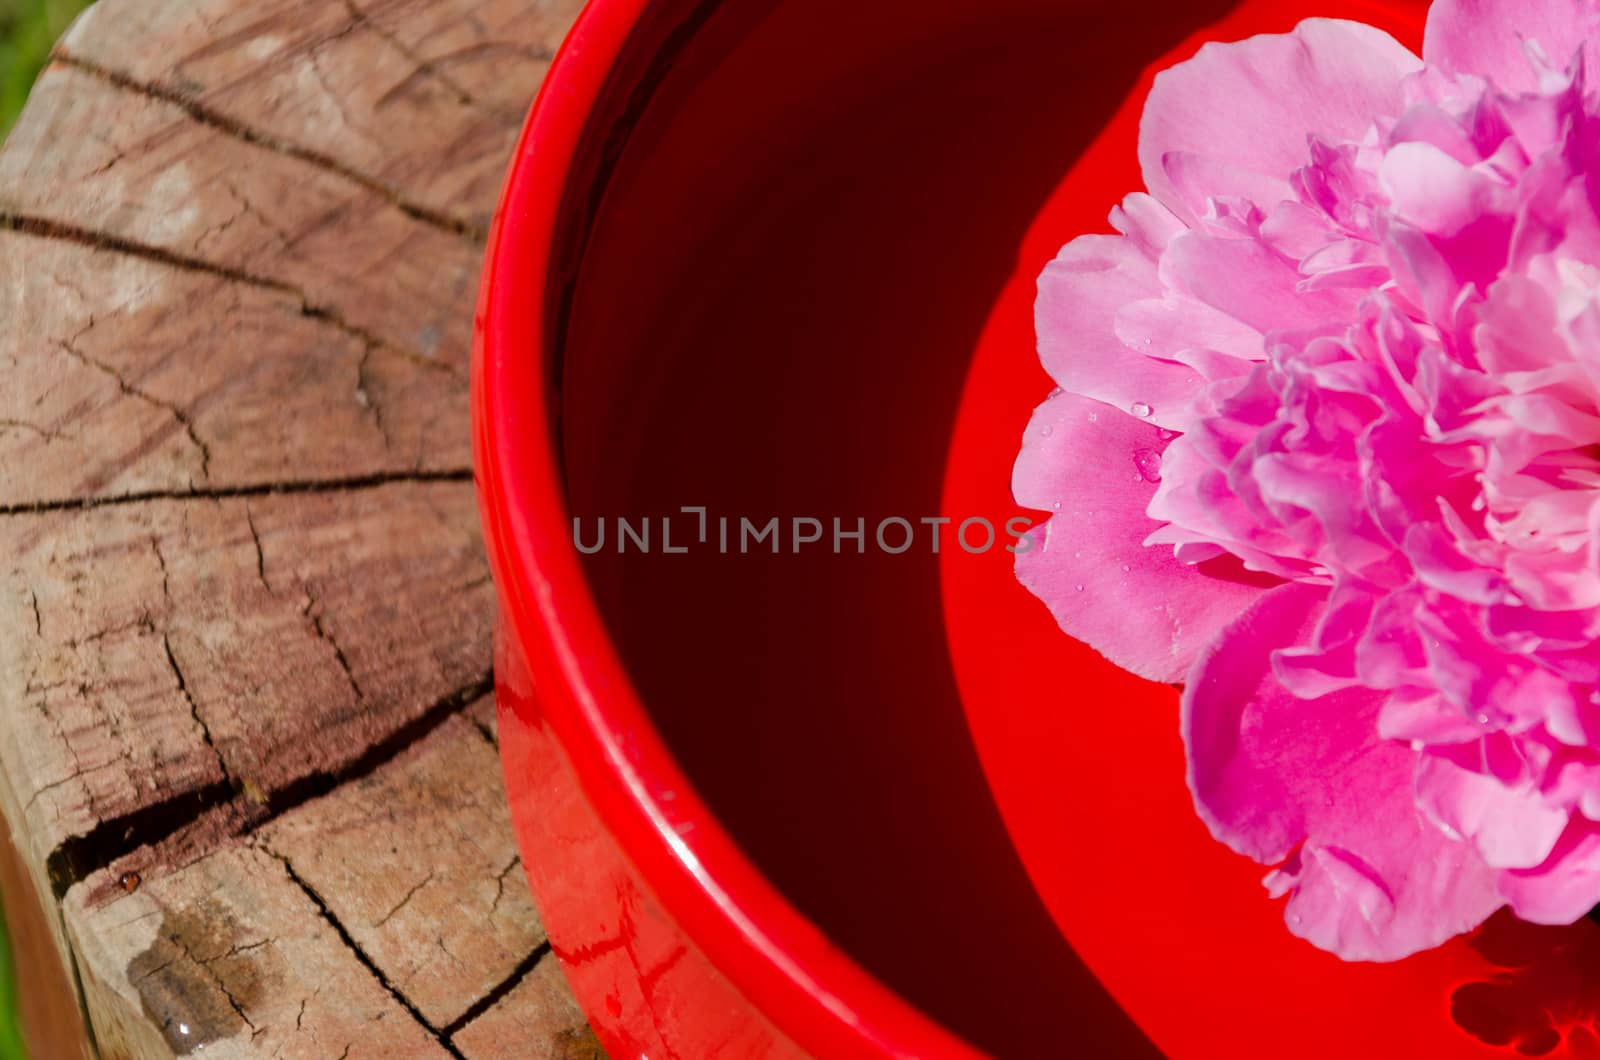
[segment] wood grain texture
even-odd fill
[[[540,962],[547,951],[546,939],[523,878],[503,791],[482,779],[498,773],[496,749],[470,721],[454,717],[388,769],[344,786],[326,798],[279,820],[260,832],[260,841],[293,866],[298,877],[317,894],[388,981],[409,1000],[430,1025],[442,1028],[460,1024],[472,1008],[526,966]]]
[[[181,872],[144,882],[132,893],[94,909],[69,898],[67,909],[72,938],[86,966],[96,971],[87,984],[89,1011],[99,1033],[102,1055],[195,1055],[230,1057],[266,1055],[445,1057],[445,1048],[366,967],[285,861],[257,844],[219,850]]]
[[[65,966],[73,969],[100,1056],[256,1056],[465,1055],[523,1055],[514,1039],[585,1050],[593,1044],[563,989],[517,863],[495,757],[491,690],[493,604],[471,484],[467,382],[472,311],[484,235],[520,123],[579,0],[100,0],[64,37],[0,158],[0,552],[0,802]]]

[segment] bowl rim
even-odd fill
[[[480,289],[471,374],[474,462],[486,543],[497,586],[503,631],[525,651],[537,680],[541,720],[555,733],[593,810],[633,868],[680,931],[757,1011],[801,1048],[815,1055],[978,1058],[984,1055],[890,990],[831,942],[758,871],[699,799],[646,712],[605,629],[566,527],[571,523],[543,385],[551,361],[551,293],[568,185],[590,124],[629,38],[655,0],[589,0],[553,61],[520,136],[490,231]]]

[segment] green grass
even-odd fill
[[[54,43],[76,14],[88,5],[86,0],[0,0],[0,139],[9,131]]]
[[[14,969],[7,940],[3,916],[0,916],[0,1060],[27,1060],[27,1052],[22,1041],[17,1012]]]

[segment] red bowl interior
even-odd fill
[[[1544,1047],[1549,1025],[1592,1020],[1595,930],[1589,923],[1558,932],[1498,923],[1489,939],[1464,940],[1395,966],[1346,965],[1289,936],[1258,882],[1261,871],[1208,838],[1185,791],[1175,691],[1131,678],[1060,634],[999,551],[839,555],[822,545],[797,554],[618,554],[614,546],[581,561],[564,541],[569,519],[657,518],[704,505],[713,519],[987,517],[997,525],[1016,515],[1009,471],[1030,412],[1051,386],[1032,350],[1031,302],[1036,274],[1079,232],[1104,231],[1114,201],[1137,187],[1136,123],[1151,73],[1206,41],[1288,29],[1302,16],[1333,15],[1371,20],[1417,46],[1425,5],[1415,1],[1159,0],[1113,8],[1083,0],[926,0],[914,9],[859,0],[597,2],[596,9],[649,8],[572,147],[559,227],[519,224],[515,180],[492,265],[515,255],[548,255],[550,283],[504,296],[534,303],[550,435],[517,438],[518,459],[557,467],[565,498],[542,491],[513,461],[494,469],[490,523],[497,507],[556,528],[535,548],[491,527],[502,583],[549,579],[541,620],[522,623],[517,635],[567,637],[586,629],[568,694],[586,705],[567,745],[626,730],[630,756],[647,775],[687,776],[697,865],[751,899],[744,911],[777,922],[796,911],[915,1009],[979,1048],[1001,1056],[1479,1055],[1491,1040]],[[642,865],[685,856],[659,834],[610,822],[627,850]],[[663,903],[690,935],[715,928],[666,894]],[[516,400],[503,401],[502,438],[516,435]],[[547,90],[544,108],[583,107]],[[876,997],[846,998],[871,1020]],[[696,530],[693,516],[677,515],[680,541]],[[731,838],[735,853],[720,861],[711,845]]]

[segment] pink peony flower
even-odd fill
[[[1111,217],[1119,236],[1085,236],[1067,246],[1041,277],[1037,316],[1041,358],[1062,389],[1035,413],[1014,473],[1018,501],[1054,513],[1018,562],[1019,576],[1070,633],[1147,679],[1184,683],[1182,726],[1196,807],[1217,839],[1272,868],[1265,885],[1286,903],[1290,931],[1348,959],[1395,960],[1472,928],[1504,904],[1531,922],[1573,922],[1600,901],[1600,5],[1592,0],[1438,0],[1431,11],[1422,60],[1371,26],[1315,19],[1287,34],[1210,47],[1158,77],[1144,114],[1139,151],[1149,194],[1132,194]]]

